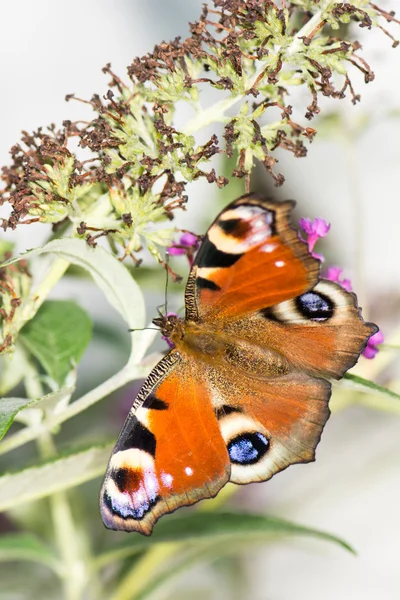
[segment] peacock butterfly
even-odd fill
[[[363,321],[354,295],[333,282],[319,278],[319,261],[314,259],[287,220],[295,202],[275,202],[250,193],[231,203],[218,216],[207,232],[197,254],[186,285],[185,298],[186,317],[166,316],[152,321],[175,346],[153,369],[136,398],[112,454],[101,492],[101,514],[107,528],[151,534],[155,522],[163,515],[206,498],[214,497],[228,481],[240,484],[267,480],[290,465],[314,460],[316,447],[329,414],[328,402],[331,394],[329,378],[340,379],[356,362],[377,326]]]

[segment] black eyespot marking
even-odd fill
[[[149,430],[134,416],[129,418],[129,427],[124,428],[123,433],[117,442],[116,449],[117,452],[133,449],[139,449],[144,451],[155,457],[156,445],[156,439],[153,433]]]
[[[235,464],[250,465],[257,463],[266,453],[269,447],[269,441],[264,435],[258,432],[254,432],[250,433],[245,433],[238,436],[231,440],[227,447],[231,462]]]
[[[134,506],[129,502],[119,501],[118,496],[114,497],[110,497],[106,491],[103,496],[103,501],[105,505],[112,514],[124,519],[131,519],[140,520],[144,518],[144,517],[161,498],[157,495],[150,498],[146,497],[142,501],[138,506]]]
[[[220,419],[232,413],[241,413],[242,411],[243,410],[238,407],[234,407],[229,405],[222,405],[215,411],[216,413],[217,419]]]
[[[196,264],[200,268],[206,267],[206,268],[229,267],[236,263],[244,254],[232,254],[221,251],[206,237],[201,246],[196,258]]]
[[[239,218],[234,218],[230,219],[225,220],[221,219],[218,222],[218,226],[222,229],[225,234],[231,235],[235,237],[242,237],[249,229],[249,223]]]
[[[241,204],[241,206],[245,206],[250,208],[254,216],[258,215],[263,219],[270,229],[271,236],[277,235],[276,222],[276,211],[251,204]]]
[[[259,311],[259,313],[262,317],[271,321],[278,322],[280,322],[279,318],[276,315],[271,307],[267,307]]]
[[[167,410],[168,408],[168,404],[151,393],[146,399],[143,404],[142,407],[154,410]]]
[[[327,296],[323,294],[311,291],[299,296],[294,300],[297,308],[302,315],[308,319],[314,321],[324,321],[333,318],[335,306],[331,299]]]
[[[134,470],[130,470],[126,468],[120,468],[112,471],[112,477],[120,492],[127,492],[129,487],[134,488],[138,487],[140,478],[140,474]]]
[[[196,280],[196,284],[198,288],[203,289],[209,289],[213,291],[217,291],[221,289],[220,286],[211,280],[201,277],[197,277]]]

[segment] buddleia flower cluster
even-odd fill
[[[11,149],[12,164],[2,170],[3,187],[0,200],[10,210],[1,223],[4,230],[37,222],[51,224],[54,236],[75,236],[84,238],[93,247],[102,238],[107,238],[110,252],[122,259],[129,257],[138,265],[143,247],[162,263],[162,249],[172,243],[173,234],[172,221],[177,210],[184,209],[187,201],[186,185],[201,178],[218,187],[225,186],[229,179],[216,171],[222,162],[217,156],[236,157],[232,177],[244,178],[246,190],[250,185],[250,174],[256,162],[262,163],[277,185],[282,185],[284,177],[276,168],[275,149],[282,148],[300,159],[317,132],[311,125],[313,118],[320,112],[319,99],[323,96],[339,99],[349,97],[353,103],[360,101],[350,78],[357,69],[368,84],[375,76],[362,56],[360,43],[339,37],[349,22],[364,29],[380,28],[398,45],[383,24],[399,24],[393,12],[388,12],[367,0],[354,0],[349,3],[326,0],[214,0],[213,6],[204,6],[199,19],[191,24],[189,37],[157,45],[153,51],[133,61],[124,80],[117,76],[108,64],[103,70],[111,79],[105,96],[94,95],[88,102],[96,115],[90,123],[64,121],[62,127],[40,128],[31,134],[24,132],[21,141]],[[309,100],[304,107],[296,106],[296,113],[305,115],[298,122],[293,119],[292,92],[299,87],[307,88]],[[208,86],[221,97],[208,107],[203,105],[203,92]],[[178,128],[177,117],[182,103],[188,104],[191,117]],[[207,141],[200,143],[198,133],[208,125],[214,125],[215,130]],[[78,152],[72,151],[77,139],[80,147]]]

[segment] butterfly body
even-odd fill
[[[211,365],[223,369],[230,366],[240,371],[244,375],[263,379],[286,374],[289,369],[289,365],[285,358],[265,345],[261,346],[251,341],[252,332],[253,328],[249,325],[246,337],[240,338],[232,333],[226,332],[221,328],[205,324],[182,320],[173,315],[153,320],[153,324],[160,327],[164,336],[169,338],[178,352],[188,360]]]
[[[152,371],[135,400],[111,457],[101,494],[101,511],[106,527],[150,534],[157,519],[164,514],[213,496],[229,481],[240,484],[266,480],[291,464],[312,461],[325,423],[329,416],[330,378],[339,379],[356,361],[376,327],[363,321],[354,297],[337,284],[319,279],[319,262],[313,258],[287,221],[293,202],[278,203],[249,194],[231,203],[216,219],[209,229],[198,252],[187,283],[185,295],[186,319],[173,316],[158,317],[153,322],[175,346]]]

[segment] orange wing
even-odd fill
[[[215,368],[204,363],[192,363],[182,358],[178,352],[173,351],[160,362],[146,381],[136,400],[112,454],[102,489],[100,503],[103,520],[107,528],[138,532],[149,535],[155,523],[162,515],[205,498],[213,497],[229,480],[239,484],[266,480],[290,464],[314,460],[315,448],[319,441],[323,427],[329,415],[328,402],[331,387],[328,382],[295,372],[279,377],[261,380],[242,373],[238,374],[227,365]]]
[[[318,283],[319,261],[312,258],[306,246],[288,225],[288,215],[293,205],[292,201],[280,203],[264,200],[251,193],[232,203],[221,213],[210,227],[200,248],[186,288],[187,319],[214,324],[225,333],[237,338],[247,339],[261,347],[272,349],[285,357],[292,366],[318,376],[339,378],[356,363],[369,338],[377,329],[374,324],[364,322],[358,309],[356,296],[345,291],[337,284],[323,280]]]
[[[219,425],[231,460],[231,470],[230,481],[237,484],[265,481],[292,464],[309,462],[315,460],[315,450],[330,412],[328,406],[332,386],[325,380],[311,377],[304,373],[292,372],[283,376],[264,379],[249,377],[242,373],[238,376],[232,375],[232,369],[226,368],[209,374],[212,398],[223,398],[224,405],[218,408]]]
[[[176,509],[216,495],[229,479],[230,465],[227,449],[221,435],[205,382],[201,384],[196,366],[183,359],[178,352],[173,351],[157,365],[144,384],[125,423],[111,457],[101,493],[100,504],[103,521],[108,528],[139,532],[148,535],[159,517]]]
[[[295,297],[312,288],[318,281],[319,262],[309,254],[306,244],[299,239],[296,231],[290,228],[287,216],[295,203],[267,201],[253,194],[242,197],[229,205],[217,218],[209,229],[198,252],[186,289],[187,320],[227,321]]]
[[[339,284],[322,279],[313,289],[303,295],[274,306],[263,309],[239,320],[224,323],[224,331],[236,338],[246,339],[262,347],[266,346],[284,356],[293,367],[318,376],[340,379],[348,369],[355,365],[370,336],[377,331],[376,325],[364,322],[358,309],[356,295],[346,292]]]

